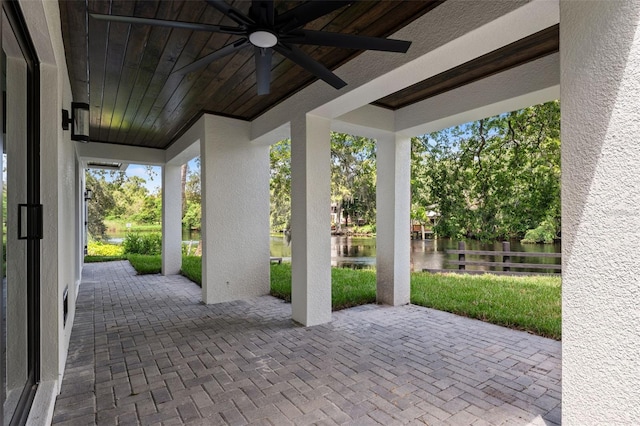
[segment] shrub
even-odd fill
[[[354,234],[364,235],[368,235],[375,234],[376,232],[376,225],[374,224],[367,224],[369,225],[358,226],[354,226],[352,230]]]
[[[127,233],[127,234],[123,242],[124,252],[126,254],[133,254],[154,255],[161,254],[162,244],[162,238],[160,233],[151,233],[142,235],[137,233]]]
[[[92,241],[88,243],[87,252],[87,256],[93,256],[110,257],[121,256],[123,253],[123,247],[119,245],[109,244],[98,241]]]
[[[521,240],[521,243],[542,243],[549,244],[553,243],[556,236],[556,227],[553,219],[545,219],[537,228],[528,230],[525,235],[524,239]]]

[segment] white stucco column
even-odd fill
[[[331,269],[330,236],[330,119],[307,115],[291,121],[291,142],[292,252],[292,316],[295,321],[307,326],[317,325],[331,321]]]
[[[203,301],[208,304],[235,300],[268,294],[270,287],[269,244],[269,181],[270,173],[269,146],[252,144],[250,140],[250,123],[228,118],[205,115],[204,136],[201,140],[202,240],[202,293]]]
[[[377,231],[376,242],[377,302],[396,306],[410,303],[410,187],[411,169],[410,165],[411,141],[409,137],[391,133],[385,133],[376,138],[377,142],[377,153],[376,157],[377,171],[376,204],[377,215],[376,219]]]
[[[162,275],[174,275],[180,273],[182,260],[182,219],[181,166],[169,164],[162,167]]]
[[[640,3],[636,1],[560,1],[561,100],[562,104],[562,242],[563,257],[562,404],[563,424],[572,425],[600,424],[640,424],[640,90]]]

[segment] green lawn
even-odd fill
[[[129,254],[127,257],[132,266],[133,266],[140,275],[145,274],[156,274],[161,272],[161,268],[162,262],[160,255],[151,255]]]
[[[123,260],[127,260],[127,256],[123,255],[117,256],[95,256],[87,255],[83,258],[85,263],[104,262],[116,261]]]
[[[419,272],[411,275],[411,303],[457,314],[512,328],[526,331],[558,340],[561,338],[561,277],[533,276],[522,277],[491,275],[434,274]]]
[[[181,274],[188,278],[192,281],[201,286],[202,278],[202,270],[201,257],[197,256],[183,256],[181,271]]]
[[[331,268],[332,286],[332,310],[338,310],[369,303],[375,303],[376,299],[376,276],[374,270],[355,270],[339,268]],[[287,263],[271,264],[271,290],[270,294],[286,301],[291,301],[291,265]]]
[[[125,232],[161,232],[162,228],[161,224],[145,224],[120,220],[108,219],[104,221],[105,225],[110,232],[122,233]],[[131,225],[130,227],[126,227],[127,223]]]
[[[468,317],[515,329],[523,330],[539,335],[561,340],[561,281],[560,277],[540,276],[516,277],[510,276],[484,275],[434,274],[421,272],[411,273],[411,303]],[[337,310],[369,303],[376,303],[376,276],[374,270],[357,270],[332,268],[332,309]],[[291,301],[291,264],[271,264],[271,295],[287,301]],[[161,268],[161,256],[128,255],[127,257],[139,274],[152,273],[159,273]],[[201,257],[183,256],[182,274],[201,286]]]

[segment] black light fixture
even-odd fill
[[[86,189],[84,195],[84,199],[85,201],[89,201],[92,200],[93,194],[91,189]]]
[[[71,117],[68,110],[62,109],[62,126],[63,130],[69,130],[69,125],[71,125],[71,139],[76,141],[89,142],[89,105],[86,103],[72,102],[71,107]]]

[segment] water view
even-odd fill
[[[331,266],[361,269],[366,268],[374,268],[376,261],[376,237],[357,237],[331,236]],[[420,271],[424,269],[457,269],[457,266],[450,266],[446,264],[446,260],[457,260],[457,255],[447,255],[446,250],[457,249],[458,240],[446,238],[439,239],[411,240],[411,267],[413,271]],[[560,243],[550,244],[522,244],[517,240],[510,241],[512,251],[531,252],[558,253],[562,250]],[[282,236],[271,236],[271,256],[282,257],[285,261],[291,258],[291,249]],[[483,243],[474,240],[466,240],[466,250],[485,250],[502,251],[502,242]],[[549,264],[560,263],[560,259],[543,257],[536,257],[520,258],[512,255],[512,262],[544,263]],[[490,270],[494,268],[467,266],[468,269],[479,269]],[[483,260],[500,261],[501,257],[496,256],[495,260],[492,256]],[[538,270],[538,272],[555,272],[552,270]],[[472,260],[476,257],[467,255],[467,260]]]
[[[369,237],[331,236],[331,266],[360,269],[367,268],[375,268],[376,262],[376,237]],[[411,240],[411,271],[420,271],[424,269],[457,269],[456,265],[447,265],[446,260],[457,260],[457,255],[447,255],[446,250],[457,249],[458,240],[446,238],[437,239]],[[557,253],[561,251],[561,243],[549,244],[522,244],[517,240],[511,240],[511,251]],[[285,261],[291,261],[291,246],[287,244],[283,235],[271,235],[270,240],[270,255],[274,257],[281,257]],[[502,242],[483,243],[476,240],[465,240],[467,250],[483,250],[502,251]],[[559,264],[561,259],[542,257],[536,257],[520,258],[512,255],[512,262]],[[194,251],[200,239],[200,233],[196,231],[190,231],[185,229],[182,236],[184,245],[191,243]],[[109,233],[109,240],[114,243],[121,243],[125,233]],[[467,260],[478,260],[501,261],[501,256],[481,258],[467,255]],[[467,269],[484,270],[494,270],[497,268],[489,267],[467,266]],[[536,270],[540,272],[555,272],[552,270]]]

